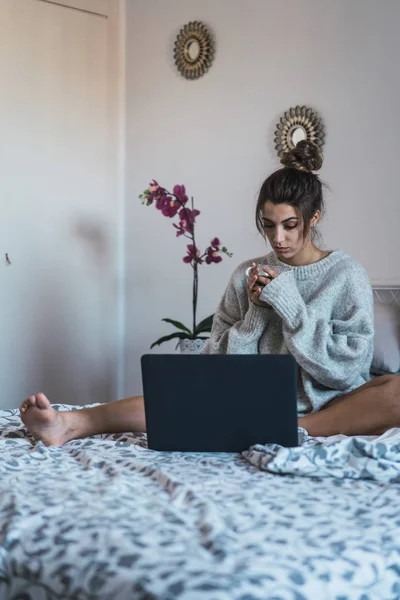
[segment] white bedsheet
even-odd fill
[[[392,429],[380,436],[364,436],[350,437],[342,435],[333,436],[328,438],[314,438],[305,436],[300,447],[296,448],[283,448],[277,445],[257,445],[242,454],[253,465],[270,473],[298,475],[312,477],[329,477],[373,480],[388,483],[395,483],[400,484],[400,429]]]
[[[137,600],[398,600],[400,596],[400,486],[387,480],[340,477],[336,468],[329,473],[324,467],[318,440],[307,440],[298,460],[285,461],[275,449],[275,469],[306,463],[298,471],[302,476],[269,473],[249,463],[250,455],[160,453],[147,450],[145,437],[132,435],[104,436],[70,442],[61,448],[47,448],[41,443],[32,444],[15,411],[1,411],[0,416],[0,600],[92,600],[96,599]],[[305,477],[308,459],[301,455],[314,445],[318,449],[318,476]],[[266,456],[261,446],[251,450]]]

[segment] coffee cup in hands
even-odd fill
[[[287,270],[290,270],[290,267],[288,267],[281,265],[255,264],[259,271],[258,276],[266,279],[267,279],[267,283],[273,279],[264,269],[265,268],[272,270],[279,274]],[[258,279],[255,283],[256,286],[265,287],[266,283]],[[247,279],[250,275],[250,273],[254,267],[252,265],[245,270]]]
[[[264,277],[269,280],[273,279],[272,278],[269,274],[264,271],[263,267],[267,265],[265,265],[257,264],[256,266],[259,270],[259,272],[258,276],[260,277]],[[250,273],[254,268],[255,267],[251,266],[246,269],[246,273],[247,279],[250,275]],[[256,286],[264,287],[265,283],[257,279],[255,283]]]

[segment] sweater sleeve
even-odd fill
[[[244,284],[243,275],[242,278],[236,269],[215,313],[210,338],[202,350],[201,354],[258,354],[258,346],[259,340],[267,325],[272,310],[258,306],[249,301]]]
[[[286,345],[295,358],[299,366],[315,380],[326,387],[342,391],[349,389],[365,369],[365,365],[373,344],[374,329],[373,324],[373,300],[371,287],[365,272],[358,269],[358,272],[343,274],[339,294],[335,288],[336,301],[333,309],[326,308],[334,315],[330,318],[314,311],[306,305],[299,291],[292,271],[283,273],[265,287],[261,295],[261,299],[271,304],[283,321],[283,333]],[[330,297],[329,307],[333,304]]]

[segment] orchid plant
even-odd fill
[[[169,335],[162,337],[152,344],[151,348],[173,339],[181,340],[186,339],[208,339],[204,335],[211,331],[213,316],[211,315],[197,324],[198,282],[198,267],[204,263],[209,264],[222,262],[221,254],[232,255],[225,246],[222,246],[218,237],[212,239],[210,244],[202,254],[196,243],[195,230],[196,220],[200,213],[194,206],[194,200],[191,196],[190,207],[188,207],[189,199],[184,185],[175,185],[172,194],[153,180],[145,191],[139,197],[144,205],[148,206],[153,205],[166,217],[178,220],[172,225],[176,230],[176,237],[184,237],[190,240],[183,262],[191,266],[193,273],[192,314],[192,328],[187,327],[181,322],[167,318],[161,320],[174,326],[178,330]]]

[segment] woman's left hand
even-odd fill
[[[260,270],[254,262],[250,270],[249,269],[248,291],[249,297],[252,302],[257,305],[262,307],[271,308],[268,304],[258,299],[260,295],[265,286],[278,276],[277,272],[269,267],[262,266]],[[263,273],[265,276],[264,278]]]
[[[263,265],[261,269],[257,269],[258,271],[258,281],[263,282],[264,286],[271,282],[274,279],[279,276],[278,272],[271,268]],[[267,274],[266,276],[263,276],[263,272]]]

